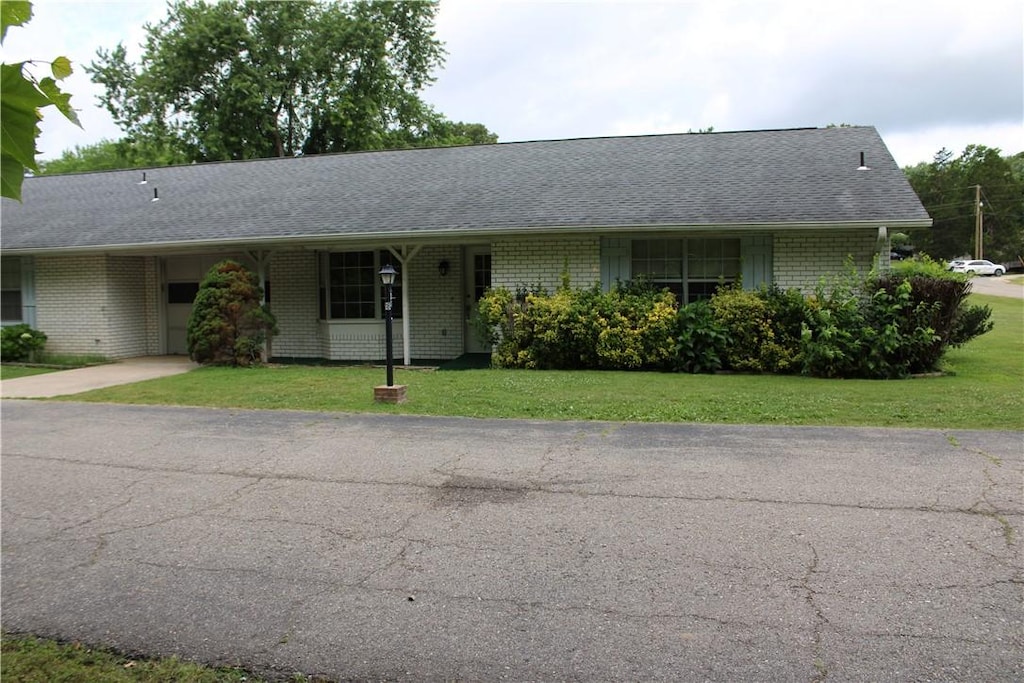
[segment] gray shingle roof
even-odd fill
[[[30,178],[24,182],[23,203],[2,200],[0,243],[4,250],[174,245],[190,242],[259,243],[278,238],[335,238],[420,237],[541,230],[566,231],[607,228],[683,226],[743,226],[769,224],[839,224],[864,221],[888,225],[929,225],[930,219],[873,127],[851,127],[542,141],[465,147],[371,152],[205,164],[147,169],[147,185],[140,185],[142,170],[119,171]],[[871,170],[857,171],[862,151]],[[161,201],[151,202],[156,187]]]

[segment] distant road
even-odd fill
[[[1000,277],[990,277],[978,276],[971,279],[973,293],[1013,298],[1024,299],[1024,285],[1011,281],[1021,276],[1018,274],[1013,274]]]

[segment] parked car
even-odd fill
[[[995,264],[987,260],[971,260],[965,261],[958,260],[950,262],[949,269],[955,272],[970,274],[1000,276],[1005,273],[1005,268],[1001,265]]]

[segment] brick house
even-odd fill
[[[566,264],[574,284],[607,286],[640,275],[672,289],[686,302],[710,295],[721,281],[811,289],[823,275],[843,271],[850,260],[863,270],[888,264],[888,233],[930,226],[931,220],[873,127],[848,127],[542,141],[463,147],[353,153],[27,178],[22,203],[2,200],[3,323],[27,322],[49,335],[48,351],[99,354],[112,358],[185,353],[185,323],[200,280],[209,266],[229,256],[248,264],[267,285],[268,301],[282,331],[272,342],[273,358],[375,360],[384,358],[382,296],[376,272],[388,261],[400,271],[396,321],[396,356],[407,362],[454,358],[466,352],[485,351],[468,324],[476,300],[487,286],[556,285]]]

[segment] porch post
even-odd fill
[[[393,247],[388,248],[402,266],[400,271],[402,295],[402,301],[403,359],[403,364],[407,366],[411,365],[411,357],[409,295],[409,279],[405,276],[408,266],[423,245],[417,245],[410,250],[407,245],[403,245],[397,250]]]

